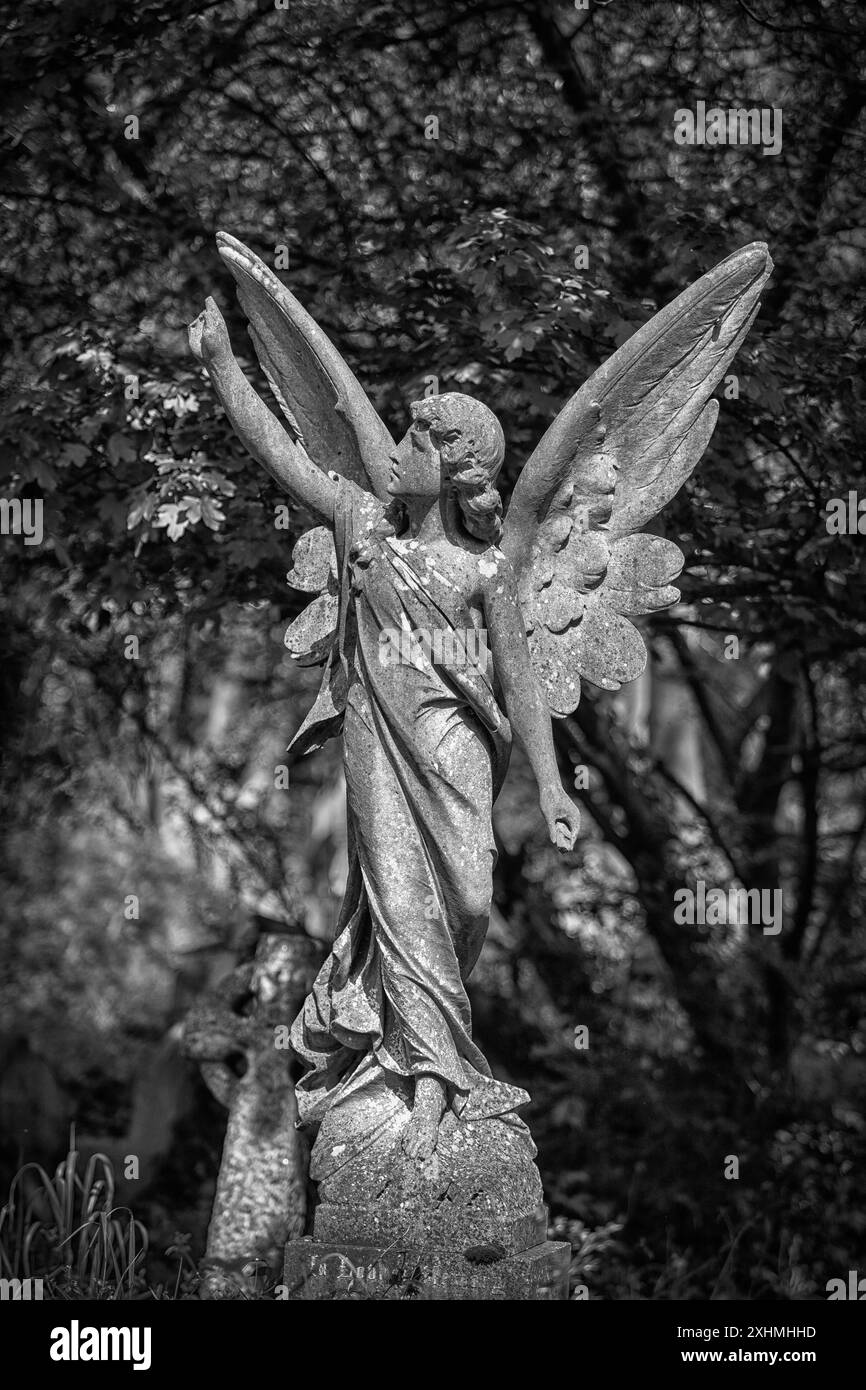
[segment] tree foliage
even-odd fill
[[[292,796],[275,790],[273,773],[314,682],[280,656],[279,630],[301,607],[284,580],[305,516],[281,528],[278,493],[241,451],[186,345],[185,325],[214,291],[240,345],[244,326],[213,243],[222,226],[272,262],[345,354],[391,427],[402,429],[408,401],[431,385],[475,393],[497,410],[506,431],[505,491],[563,400],[657,307],[738,245],[766,239],[777,266],[760,315],[720,394],[720,422],[696,475],[661,520],[687,553],[681,606],[651,623],[653,669],[637,692],[589,697],[556,731],[565,781],[586,767],[586,831],[572,860],[553,862],[519,761],[498,810],[500,924],[475,987],[476,1018],[493,1055],[544,1100],[538,1129],[557,1212],[606,1235],[583,1249],[588,1269],[614,1253],[628,1201],[627,1238],[649,1240],[653,1255],[620,1287],[672,1297],[745,1278],[749,1291],[797,1296],[803,1238],[831,1179],[816,1155],[829,1132],[836,1167],[863,1137],[845,1108],[828,1131],[779,1119],[778,1088],[809,1084],[814,1095],[863,1053],[864,935],[863,536],[827,527],[828,503],[864,486],[862,154],[866,15],[857,0],[576,6],[541,0],[385,0],[381,3],[147,0],[133,6],[29,0],[8,9],[0,55],[5,153],[2,189],[2,496],[44,501],[44,543],[3,535],[4,807],[10,821],[10,926],[18,972],[68,971],[99,995],[106,968],[117,973],[107,1032],[123,1032],[121,1000],[146,946],[159,980],[188,982],[142,1004],[139,1026],[157,1032],[238,944],[243,907],[313,908],[338,878],[339,832],[333,827],[309,850],[310,815],[325,816],[337,769],[332,749],[292,773]],[[677,925],[673,893],[698,882],[784,892],[782,933]],[[752,1222],[761,1202],[791,1258],[768,1275],[756,1242],[745,1277],[732,1244],[710,1277],[663,1264],[664,1229],[707,1250],[721,1209],[731,1229]],[[697,103],[781,109],[783,148],[677,146],[673,112]],[[49,1037],[59,991],[30,989],[13,1009],[19,1028]],[[116,906],[143,881],[153,907],[147,932],[131,938]],[[721,1179],[723,1154],[739,1152],[754,1166],[749,1192]],[[715,1070],[725,1124],[699,1093]],[[839,1252],[853,1234],[841,1198],[834,1219]],[[591,1155],[596,1131],[614,1160],[604,1176]],[[574,1051],[574,1025],[592,1022],[587,1057]],[[720,1179],[682,1186],[704,1161]]]

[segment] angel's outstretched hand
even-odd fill
[[[215,365],[232,357],[232,353],[230,339],[226,325],[220,310],[212,297],[208,297],[203,311],[189,326],[188,330],[190,347],[195,357],[205,365]]]
[[[541,797],[541,807],[547,823],[551,841],[556,847],[562,850],[572,849],[576,839],[580,823],[580,811],[561,788]]]

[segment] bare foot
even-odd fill
[[[425,1075],[417,1077],[412,1114],[402,1140],[402,1146],[405,1154],[421,1163],[427,1162],[435,1152],[438,1136],[439,1124],[445,1109],[445,1089],[439,1078],[431,1075]]]

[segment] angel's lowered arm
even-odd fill
[[[307,508],[323,523],[333,524],[335,484],[309,457],[303,448],[296,444],[252,387],[234,357],[226,325],[214,300],[208,297],[204,311],[189,327],[190,346],[194,354],[205,366],[220,401],[239,439],[250,453],[294,500]]]
[[[549,706],[531,664],[523,619],[518,602],[513,572],[506,558],[500,555],[495,573],[486,579],[483,591],[485,616],[496,675],[499,680],[509,721],[528,757],[539,788],[539,797],[552,842],[560,848],[572,848],[579,825],[579,812],[562,787],[554,750]]]

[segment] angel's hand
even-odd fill
[[[218,365],[231,359],[232,351],[228,331],[222,315],[213,298],[207,297],[204,311],[189,325],[188,331],[190,347],[195,357],[206,366]]]
[[[556,847],[562,850],[572,849],[576,839],[580,823],[580,811],[561,788],[541,796],[541,807],[547,823],[551,841]]]

